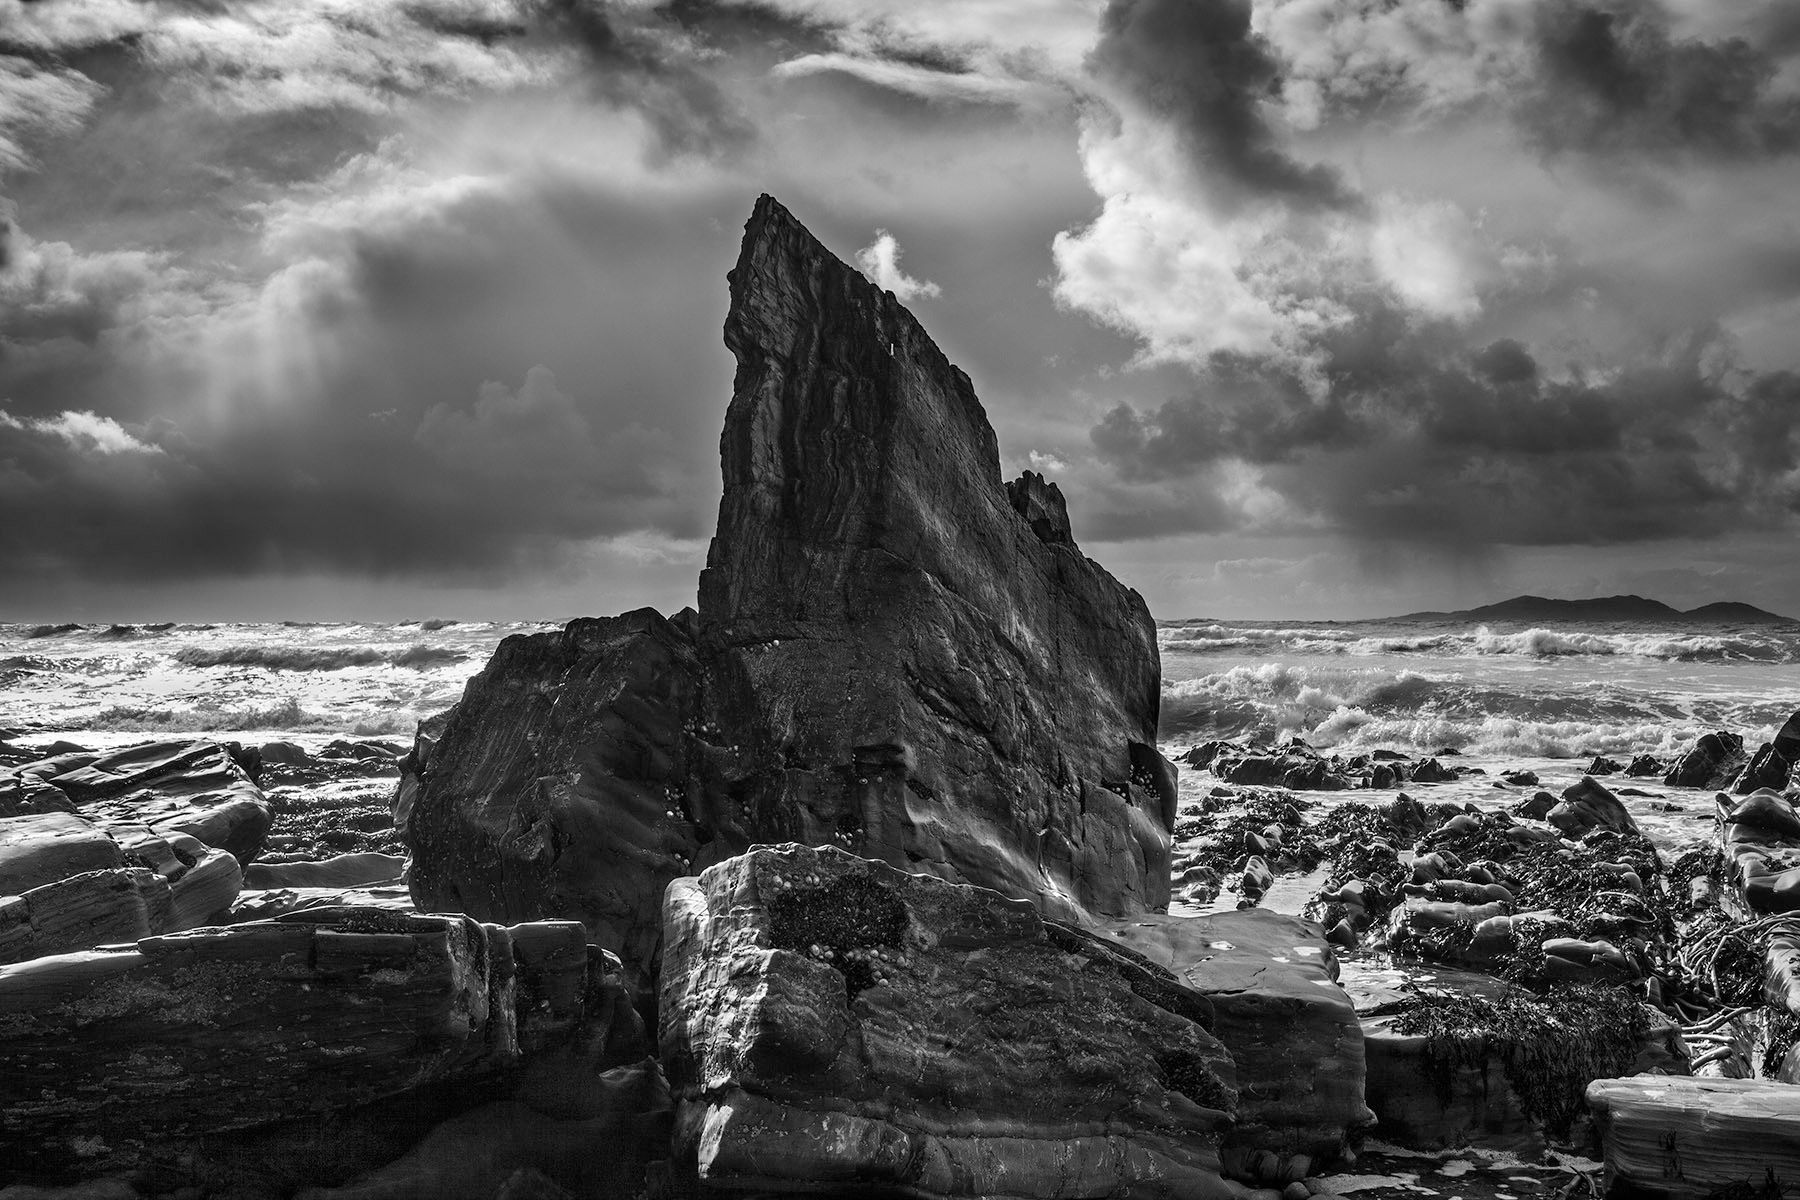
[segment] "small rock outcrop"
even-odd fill
[[[1561,801],[1548,811],[1545,819],[1565,837],[1578,839],[1599,828],[1632,835],[1641,833],[1635,820],[1617,795],[1590,775],[1585,776],[1563,791]]]
[[[1213,1006],[1161,967],[1107,939],[1044,920],[1032,906],[983,889],[904,872],[827,847],[759,847],[669,889],[659,1045],[676,1101],[675,1173],[708,1186],[779,1192],[826,1188],[937,1197],[1176,1196],[1223,1199],[1234,1190],[1219,1177],[1218,1139],[1236,1105],[1232,1059],[1209,1032]]]
[[[1161,677],[1153,623],[1143,600],[1078,551],[1059,489],[1033,473],[1004,484],[995,436],[970,385],[899,302],[829,253],[780,204],[764,196],[747,224],[724,335],[739,364],[722,439],[724,486],[717,530],[699,586],[699,609],[666,621],[648,610],[504,642],[438,733],[423,737],[405,762],[396,807],[414,863],[412,886],[421,908],[454,908],[491,920],[576,916],[646,984],[654,972],[658,903],[665,885],[762,841],[830,844],[908,870],[993,888],[1065,919],[1138,913],[1167,905],[1176,776],[1155,748]]]
[[[1722,730],[1702,735],[1694,746],[1677,758],[1664,777],[1664,785],[1701,788],[1719,788],[1724,786],[1745,762],[1742,737],[1729,731]]]
[[[1800,762],[1800,711],[1789,718],[1777,732],[1773,741],[1762,745],[1739,774],[1731,789],[1735,794],[1746,795],[1765,788],[1781,791],[1789,786],[1796,764]]]

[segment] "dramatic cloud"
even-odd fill
[[[1107,522],[1109,536],[1167,537],[1170,512],[1186,511],[1185,531],[1340,536],[1482,556],[1497,546],[1630,543],[1794,527],[1800,406],[1791,370],[1740,369],[1727,327],[1734,311],[1758,311],[1768,288],[1790,303],[1800,285],[1783,267],[1794,233],[1757,195],[1799,182],[1790,166],[1797,98],[1773,59],[1741,38],[1685,36],[1660,6],[1507,2],[1186,4],[1168,0],[1113,0],[1088,66],[1105,105],[1088,116],[1081,144],[1088,176],[1104,202],[1096,219],[1056,239],[1058,300],[1138,339],[1140,365],[1179,364],[1192,379],[1162,402],[1113,403],[1090,428],[1090,451],[1139,494],[1145,520]],[[1724,184],[1721,171],[1781,172]],[[1491,173],[1484,191],[1467,172],[1474,161]],[[1693,228],[1692,254],[1673,233]]]
[[[1800,298],[1800,24],[1774,0],[919,0],[745,0],[667,5],[595,0],[0,0],[0,509],[34,516],[0,525],[0,601],[241,587],[247,597],[515,593],[604,610],[607,596],[685,604],[717,499],[716,435],[733,368],[717,337],[740,224],[758,192],[772,191],[883,288],[928,307],[931,332],[975,380],[1011,467],[1053,471],[1069,499],[1077,534],[1162,606],[1399,600],[1356,579],[1399,570],[1442,587],[1497,587],[1509,561],[1603,578],[1653,581],[1638,556],[1686,556],[1735,581],[1799,526]]]
[[[1014,105],[1030,108],[1046,107],[1063,99],[1066,93],[1040,82],[973,71],[943,70],[908,62],[833,52],[808,54],[780,63],[774,69],[774,74],[786,78],[837,72],[882,88],[932,101]]]
[[[892,292],[903,302],[909,303],[919,298],[935,298],[941,295],[941,288],[934,282],[912,278],[904,273],[899,264],[901,251],[896,239],[886,229],[877,229],[874,243],[857,251],[855,261],[864,274],[879,287]]]
[[[1655,4],[1615,5],[1573,3],[1540,6],[1534,13],[1533,40],[1539,67],[1536,92],[1521,99],[1519,117],[1533,139],[1551,153],[1648,154],[1688,153],[1721,158],[1758,158],[1791,153],[1800,146],[1800,97],[1775,93],[1777,64],[1768,54],[1740,37],[1714,42],[1672,37],[1665,13]]]
[[[66,411],[53,417],[37,418],[21,421],[0,409],[0,428],[55,435],[76,451],[87,454],[110,455],[131,453],[144,454],[162,453],[160,448],[141,441],[112,419],[84,411]]]
[[[1334,168],[1301,162],[1282,146],[1263,109],[1264,99],[1279,83],[1280,68],[1263,39],[1252,33],[1250,0],[1113,0],[1101,21],[1101,38],[1089,62],[1097,81],[1123,105],[1130,105],[1166,123],[1195,174],[1197,184],[1232,209],[1249,202],[1277,200],[1304,207],[1343,207],[1356,202]]]

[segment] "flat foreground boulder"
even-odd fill
[[[19,895],[36,887],[82,873],[124,866],[124,854],[118,843],[91,822],[75,814],[61,811],[0,818],[0,895]]]
[[[983,889],[905,873],[834,848],[761,847],[670,886],[661,988],[661,1051],[677,1101],[675,1165],[711,1187],[770,1189],[887,1188],[922,1197],[1226,1196],[1235,1190],[1219,1178],[1218,1137],[1236,1103],[1231,1058],[1206,1028],[1212,1006],[1165,970],[1107,940],[1043,920],[1032,906]]]
[[[1260,1176],[1259,1182],[1280,1185],[1284,1174],[1306,1175],[1340,1157],[1349,1140],[1375,1120],[1364,1101],[1365,1059],[1362,1028],[1350,998],[1339,985],[1336,958],[1316,923],[1259,908],[1197,917],[1149,916],[1111,925],[1112,935],[1211,1000],[1216,1017],[1212,1029],[1238,1065],[1239,1122],[1226,1137],[1225,1154],[1237,1174]],[[1258,1151],[1269,1151],[1274,1159],[1258,1159]]]
[[[233,855],[241,865],[250,863],[261,849],[273,816],[265,796],[224,746],[212,742],[181,740],[153,742],[104,753],[71,753],[17,767],[11,773],[17,780],[0,777],[0,789],[28,776],[35,786],[54,788],[67,798],[77,812],[130,847],[145,831],[165,839],[172,834],[183,834]]]
[[[113,828],[133,840],[128,847],[96,824],[72,812],[56,811],[0,818],[0,965],[192,928],[226,911],[241,889],[242,873],[235,857],[173,830],[164,838],[142,825],[121,824]]]
[[[24,1152],[8,1166],[54,1168],[60,1159],[130,1157],[147,1143],[280,1121],[399,1094],[431,1081],[493,1072],[516,1061],[524,1050],[556,1040],[579,1022],[590,977],[585,931],[573,921],[502,928],[459,917],[341,909],[291,918],[145,938],[132,945],[36,959],[0,969],[0,1133]]]
[[[1585,1093],[1602,1137],[1609,1187],[1627,1188],[1635,1194],[1682,1200],[1695,1200],[1743,1185],[1744,1195],[1759,1191],[1770,1176],[1783,1184],[1800,1179],[1800,1087],[1771,1081],[1640,1075],[1628,1078],[1595,1080]]]

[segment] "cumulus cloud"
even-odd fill
[[[142,441],[109,417],[100,416],[90,411],[65,411],[50,417],[19,419],[0,408],[0,428],[28,431],[55,436],[77,452],[93,455],[146,454],[162,454],[161,448]]]
[[[899,264],[901,250],[895,237],[885,229],[877,229],[874,242],[856,252],[855,259],[858,266],[869,279],[882,289],[893,292],[903,303],[925,298],[935,298],[941,295],[941,288],[934,282],[914,278],[904,273]]]
[[[984,74],[973,71],[951,71],[890,59],[834,52],[803,55],[777,64],[772,73],[783,79],[837,73],[883,88],[930,101],[1045,107],[1060,100],[1065,93],[1046,84],[1030,80]]]
[[[482,384],[472,412],[440,403],[429,409],[415,433],[416,440],[449,466],[475,474],[504,479],[556,478],[593,468],[596,452],[590,426],[547,368],[535,365],[527,372],[523,385],[515,391],[495,381]]]
[[[591,0],[0,1],[0,348],[0,508],[50,514],[0,531],[7,563],[124,579],[295,571],[507,581],[608,545],[607,563],[691,557],[711,518],[717,421],[732,375],[716,338],[738,223],[758,190],[775,190],[831,245],[851,250],[897,211],[930,279],[909,276],[890,232],[847,257],[904,300],[938,297],[943,344],[975,377],[1004,443],[1057,471],[1084,539],[1171,537],[1239,539],[1227,557],[1301,562],[1280,586],[1345,559],[1268,552],[1267,538],[1405,545],[1451,556],[1498,544],[1574,545],[1792,528],[1800,478],[1790,321],[1800,293],[1793,226],[1796,26],[1781,4],[1636,0],[748,0],[673,6]]]
[[[1651,154],[1686,153],[1719,158],[1761,158],[1792,153],[1800,146],[1800,96],[1776,88],[1777,61],[1740,36],[1711,41],[1673,36],[1666,11],[1658,4],[1544,3],[1535,10],[1532,31],[1538,69],[1535,92],[1524,96],[1518,114],[1529,135],[1551,153]]]
[[[1137,340],[1137,365],[1178,364],[1193,380],[1162,403],[1112,403],[1089,430],[1089,448],[1139,495],[1147,517],[1108,526],[1116,536],[1165,536],[1175,514],[1187,531],[1251,530],[1433,545],[1459,555],[1503,544],[1600,544],[1787,527],[1796,509],[1793,448],[1800,412],[1772,401],[1792,394],[1788,372],[1736,369],[1725,314],[1800,293],[1776,247],[1790,243],[1762,206],[1718,183],[1719,162],[1776,162],[1788,156],[1792,105],[1767,54],[1719,30],[1681,30],[1662,6],[1508,0],[1177,4],[1172,0],[1112,0],[1089,66],[1101,105],[1083,123],[1083,166],[1102,202],[1097,217],[1055,239],[1056,298]],[[1657,190],[1617,194],[1624,177],[1655,178]],[[1475,163],[1491,171],[1485,190],[1467,171]],[[1693,229],[1692,255],[1673,230]]]
[[[1794,24],[1784,4],[1739,5],[1742,29],[1681,29],[1673,7],[1658,0],[1482,0],[1453,4],[1438,0],[1261,0],[1256,23],[1283,65],[1280,105],[1293,127],[1308,129],[1369,119],[1418,123],[1489,113],[1505,114],[1531,145],[1565,163],[1670,153],[1718,159],[1751,159],[1793,153],[1800,137],[1800,98],[1781,79],[1782,56],[1795,46],[1782,32]]]
[[[1095,451],[1133,480],[1169,479],[1182,489],[1217,475],[1219,464],[1240,464],[1282,502],[1268,528],[1329,529],[1354,537],[1430,543],[1474,554],[1491,545],[1627,542],[1681,536],[1714,536],[1745,527],[1780,527],[1800,505],[1795,468],[1800,437],[1800,390],[1790,372],[1743,379],[1707,371],[1704,346],[1600,380],[1551,376],[1518,343],[1503,340],[1464,354],[1442,330],[1418,332],[1399,322],[1359,321],[1329,339],[1328,392],[1315,396],[1295,374],[1266,359],[1218,356],[1190,392],[1148,409],[1118,405],[1091,429]],[[1197,532],[1217,527],[1205,514],[1190,527]]]
[[[104,89],[78,72],[52,66],[44,66],[0,52],[0,172],[28,167],[33,163],[31,144],[42,139],[67,134],[77,130]]]
[[[1354,205],[1358,199],[1336,170],[1325,164],[1303,162],[1284,145],[1265,110],[1266,99],[1280,81],[1280,66],[1263,39],[1252,31],[1250,0],[1112,0],[1102,17],[1099,41],[1088,62],[1093,75],[1115,105],[1137,109],[1167,124],[1198,186],[1229,211],[1250,202],[1280,201],[1303,207],[1339,208]]]

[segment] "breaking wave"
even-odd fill
[[[1473,637],[1473,647],[1480,654],[1511,654],[1541,657],[1580,655],[1625,655],[1679,661],[1740,658],[1770,661],[1782,658],[1781,644],[1764,638],[1719,635],[1613,634],[1533,628],[1514,633],[1496,633],[1482,626]]]
[[[364,736],[392,733],[411,734],[423,714],[413,711],[366,713],[349,719],[341,715],[315,713],[304,708],[297,697],[289,696],[269,706],[220,707],[202,706],[187,708],[139,706],[113,706],[69,726],[73,729],[155,733],[194,733],[273,730],[290,731],[349,729],[351,733]]]
[[[1666,661],[1727,661],[1800,662],[1800,640],[1790,633],[1736,631],[1706,632],[1645,628],[1612,632],[1576,629],[1535,627],[1516,631],[1498,631],[1487,626],[1454,630],[1406,630],[1389,633],[1313,626],[1273,627],[1199,622],[1159,626],[1158,645],[1167,654],[1217,654],[1258,650],[1274,654],[1365,656],[1414,653],[1436,657],[1465,657],[1506,655],[1541,658],[1586,656],[1605,657],[1629,656]]]
[[[402,650],[385,650],[363,647],[238,646],[217,648],[191,647],[177,651],[172,657],[183,665],[200,668],[224,666],[257,667],[274,670],[325,671],[367,666],[388,665],[422,669],[463,660],[467,656],[456,650],[417,643]]]
[[[1414,672],[1359,671],[1350,669],[1317,669],[1274,662],[1252,666],[1236,666],[1226,671],[1164,685],[1162,694],[1161,737],[1187,734],[1226,737],[1248,732],[1293,733],[1308,731],[1337,710],[1349,707],[1388,709],[1417,708],[1454,685],[1454,681]]]

